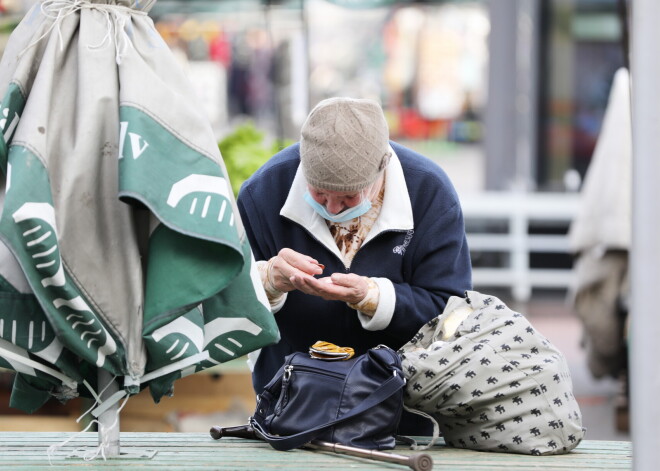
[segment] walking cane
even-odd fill
[[[414,471],[431,471],[433,466],[433,461],[431,456],[425,453],[421,453],[409,456],[372,450],[365,449],[317,440],[313,441],[303,446],[308,448],[359,457],[377,461],[398,464],[406,466],[410,468]],[[259,439],[259,437],[250,425],[240,425],[242,426],[227,427],[223,428],[218,426],[213,426],[210,430],[210,434],[212,438],[217,440],[223,437],[229,437],[251,439]]]

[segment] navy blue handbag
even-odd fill
[[[392,449],[395,445],[395,436],[403,408],[403,389],[405,382],[401,367],[401,361],[396,352],[384,345],[368,350],[364,355],[342,361],[328,361],[312,358],[306,353],[297,352],[286,357],[285,363],[257,398],[256,411],[250,419],[250,424],[257,434],[275,449],[284,451],[299,447],[313,440],[320,440],[368,449]]]

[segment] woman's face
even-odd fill
[[[308,185],[308,190],[313,199],[318,203],[324,206],[330,214],[334,215],[338,214],[347,209],[357,206],[365,199],[371,200],[380,190],[383,179],[382,174],[375,182],[363,190],[348,192],[344,192],[321,189]]]
[[[345,210],[356,206],[361,203],[365,193],[364,191],[352,192],[343,192],[320,189],[315,188],[310,185],[308,188],[310,194],[316,202],[324,206],[330,214],[337,214]]]

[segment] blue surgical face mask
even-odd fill
[[[314,200],[309,191],[306,191],[303,197],[306,202],[321,216],[327,220],[336,223],[340,223],[360,217],[369,211],[372,207],[371,202],[368,198],[363,197],[361,202],[357,205],[334,215],[329,213],[326,208],[326,207]]]

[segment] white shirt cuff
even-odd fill
[[[288,295],[289,294],[285,292],[279,297],[271,302],[271,310],[273,314],[277,313],[282,308],[286,301]]]
[[[279,311],[283,306],[286,300],[288,293],[282,293],[278,291],[272,291],[268,279],[267,272],[268,260],[261,260],[256,262],[256,266],[263,286],[265,290],[270,304],[271,310],[273,314]]]
[[[371,279],[378,285],[380,294],[377,310],[372,318],[358,311],[358,318],[362,326],[365,330],[374,331],[382,330],[388,327],[394,314],[396,296],[393,283],[388,278],[378,278],[372,277]]]

